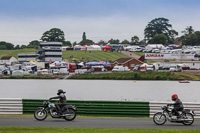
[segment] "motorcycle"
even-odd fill
[[[172,123],[181,123],[185,125],[192,125],[194,121],[194,110],[192,111],[189,109],[185,109],[182,111],[178,111],[179,115],[180,113],[180,118],[177,118],[177,116],[173,115],[172,112],[173,107],[169,105],[165,106],[163,106],[160,108],[164,111],[162,112],[156,112],[158,113],[154,114],[153,119],[154,123],[158,125],[162,125],[165,124],[165,123],[167,120]]]
[[[49,101],[44,101],[43,103],[44,107],[38,107],[37,109],[34,113],[34,118],[37,120],[42,121],[46,119],[48,115],[48,111],[46,110],[49,110],[49,112],[52,118],[63,118],[68,121],[71,121],[75,119],[76,117],[76,112],[77,108],[73,105],[66,105],[62,108],[64,108],[61,116],[60,113],[59,114],[54,103],[50,103]]]

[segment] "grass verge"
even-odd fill
[[[104,79],[109,80],[107,79],[114,80],[200,80],[200,76],[196,76],[182,72],[180,73],[186,75],[184,76],[179,76],[179,73],[176,74],[176,72],[170,73],[172,72],[115,72],[117,73],[113,73],[95,74],[90,74],[78,75],[74,75],[68,78],[71,79]]]
[[[52,133],[56,133],[54,132],[63,133],[193,133],[200,132],[200,130],[176,129],[122,129],[104,128],[68,128],[44,127],[0,127],[0,132],[3,133],[28,133],[47,133],[45,132]]]

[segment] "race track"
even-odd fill
[[[152,120],[153,119],[147,119],[119,118],[77,118],[73,121],[66,121],[63,119],[56,119],[50,118],[50,117],[43,121],[38,121],[33,118],[17,117],[0,117],[0,127],[75,127],[94,128],[135,128],[142,129],[140,128],[151,129],[200,129],[200,120],[195,120],[195,122],[190,126],[184,126],[183,124],[177,123],[172,123],[166,122],[165,125],[159,126],[154,124]]]

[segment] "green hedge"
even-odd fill
[[[71,104],[76,106],[77,108],[77,113],[78,115],[95,116],[113,116],[132,117],[149,117],[149,102],[142,102],[124,101],[82,101],[74,100],[70,100],[66,102],[68,103],[66,104]],[[45,99],[23,99],[23,113],[25,114],[29,113],[29,114],[34,112],[38,107],[42,107],[44,105],[42,104]]]

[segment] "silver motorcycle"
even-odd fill
[[[165,123],[167,120],[172,123],[181,123],[185,125],[192,125],[194,121],[194,110],[192,111],[189,109],[185,109],[182,111],[178,111],[179,115],[180,113],[180,118],[177,118],[177,116],[173,115],[172,112],[173,107],[168,105],[169,106],[164,106],[160,108],[164,111],[162,112],[156,112],[158,113],[154,114],[153,119],[154,123],[158,125],[161,125],[165,124]]]

